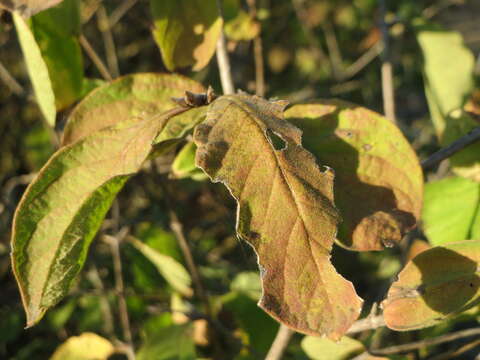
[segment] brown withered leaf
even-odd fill
[[[333,202],[333,171],[328,168],[322,172],[313,155],[301,146],[301,131],[283,119],[284,102],[269,102],[263,99],[246,95],[231,95],[220,97],[209,106],[206,120],[195,128],[194,140],[197,145],[196,164],[206,172],[214,182],[223,182],[238,202],[237,234],[253,246],[257,254],[263,283],[263,294],[259,304],[271,316],[297,331],[314,335],[325,335],[338,340],[358,317],[362,302],[355,292],[353,285],[337,273],[330,261],[330,252],[335,238],[339,216]]]

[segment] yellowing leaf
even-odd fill
[[[55,103],[55,99],[47,67],[42,57],[40,50],[30,29],[25,21],[19,13],[15,11],[13,14],[13,18],[22,50],[29,75],[39,107],[48,124],[53,127],[55,124],[56,110]]]
[[[108,340],[93,333],[86,332],[78,336],[71,337],[64,343],[58,347],[50,359],[51,360],[107,360],[114,352],[114,347]]]
[[[165,66],[171,71],[177,68],[192,66],[194,71],[198,71],[206,66],[215,52],[217,41],[220,35],[223,23],[218,14],[218,10],[216,6],[216,0],[150,0],[151,7],[154,18],[155,29],[153,31],[154,38],[160,48]]]
[[[248,14],[244,11],[240,10],[235,18],[225,23],[225,33],[228,38],[235,41],[244,41],[251,40],[258,36],[260,32],[260,24],[256,21]]]
[[[191,283],[191,279],[189,274],[181,264],[171,257],[163,254],[143,243],[135,238],[129,237],[131,244],[153,263],[159,272],[174,289],[185,296],[190,296],[194,293],[190,287]]]
[[[340,100],[328,101],[321,100],[314,103],[296,105],[288,109],[285,114],[288,120],[303,130],[303,145],[316,156],[322,164],[332,167],[335,171],[335,202],[340,211],[343,221],[340,225],[338,239],[342,246],[358,251],[381,250],[385,246],[391,246],[400,241],[405,233],[413,227],[420,216],[423,192],[423,175],[416,155],[398,128],[381,115],[362,107]]]
[[[189,142],[182,148],[176,156],[172,164],[171,168],[172,176],[178,179],[189,178],[194,180],[201,181],[206,179],[207,177],[204,172],[197,168],[195,164],[195,157],[196,149],[195,143]]]
[[[178,75],[147,73],[137,73],[122,77],[101,86],[90,93],[82,102],[77,105],[70,115],[64,132],[62,141],[63,145],[72,143],[91,133],[134,117],[147,118],[165,111],[175,106],[170,97],[180,97],[184,95],[184,91],[188,90],[197,94],[205,91],[202,85],[197,82]],[[175,117],[166,127],[155,141],[156,143],[177,137],[183,136],[184,131],[192,127],[202,119],[203,109],[193,109],[188,112]]]
[[[54,154],[27,189],[16,211],[13,223],[12,240],[12,265],[27,316],[27,326],[31,326],[38,322],[48,308],[56,304],[67,292],[71,283],[82,267],[90,244],[115,196],[129,177],[137,172],[152,150],[152,141],[170,118],[187,109],[178,108],[148,120],[140,121],[132,119],[96,132],[62,148]]]
[[[397,281],[393,283],[383,304],[385,322],[390,329],[401,331],[413,330],[435,325],[478,304],[480,300],[480,280],[479,273],[480,249],[480,241],[469,240],[437,247],[424,251],[411,260],[400,273]]]
[[[335,237],[339,217],[333,202],[333,172],[329,169],[321,171],[314,157],[301,146],[301,131],[283,119],[284,102],[269,102],[260,98],[246,95],[222,96],[211,104],[207,113],[207,119],[194,130],[194,140],[197,145],[196,163],[216,182],[223,182],[238,202],[237,229],[239,236],[253,246],[257,254],[262,277],[263,293],[259,305],[272,316],[295,330],[309,334],[325,335],[338,340],[358,316],[362,302],[356,294],[352,284],[339,275],[330,262],[330,253]]]

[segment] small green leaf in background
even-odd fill
[[[431,25],[419,26],[417,37],[424,59],[424,66],[425,90],[434,127],[442,145],[447,145],[464,135],[479,124],[461,111],[474,89],[474,78],[475,58],[472,52],[464,44],[462,36],[459,32],[440,29]],[[452,156],[450,160],[453,167],[457,174],[480,181],[480,144],[474,144]]]
[[[320,163],[332,167],[335,173],[335,201],[343,220],[339,226],[338,240],[342,246],[359,251],[382,250],[385,245],[390,246],[401,241],[405,233],[413,227],[420,216],[423,193],[423,174],[416,154],[399,129],[390,121],[379,114],[357,105],[339,100],[320,100],[307,104],[294,105],[285,112],[286,118],[303,131],[303,145],[314,154]]]
[[[174,178],[181,179],[186,178],[190,178],[197,181],[203,181],[209,177],[195,165],[195,155],[197,147],[193,142],[189,142],[179,151],[174,160],[171,167],[171,171]]]
[[[38,104],[41,111],[48,124],[53,127],[55,124],[56,115],[55,98],[47,66],[43,59],[38,45],[28,25],[19,13],[13,11],[13,18],[22,50],[29,75]]]
[[[150,331],[146,334],[146,338],[144,342],[141,346],[136,355],[136,360],[194,360],[197,358],[195,352],[195,346],[193,340],[193,328],[190,323],[183,325],[174,325],[161,328],[150,326]]]
[[[313,360],[348,360],[365,351],[365,348],[362,343],[349,337],[344,336],[337,342],[324,338],[310,336],[306,336],[302,339],[301,346],[302,348],[309,358]]]
[[[259,300],[262,294],[262,289],[260,280],[258,274],[254,272],[241,272],[235,276],[230,285],[231,291],[244,294],[251,298],[252,300],[257,301]]]
[[[239,0],[228,0],[223,2],[224,11],[225,27],[224,25],[225,34],[230,40],[237,41],[246,41],[251,40],[258,36],[261,28],[259,23],[254,19],[245,11],[241,9]]]
[[[171,97],[182,97],[186,90],[196,93],[201,93],[205,91],[204,87],[196,81],[177,75],[150,73],[137,73],[122,77],[97,88],[78,104],[70,115],[63,134],[62,145],[70,144],[91,133],[134,117],[143,118],[148,118],[177,106],[171,101]],[[185,132],[203,119],[204,109],[197,108],[175,117],[167,125],[155,140],[156,143],[184,136]]]
[[[164,63],[168,70],[172,71],[178,68],[193,66],[193,71],[198,71],[205,67],[215,53],[216,44],[221,32],[223,23],[219,15],[215,0],[150,0],[152,14],[153,14],[155,27],[153,31],[153,36],[161,51]]]
[[[480,240],[480,184],[465,178],[453,177],[429,183],[425,186],[424,207],[422,216],[424,232],[432,245],[437,245],[469,239]]]
[[[192,296],[193,292],[190,286],[191,284],[191,279],[189,274],[183,266],[183,265],[168,255],[164,255],[133,237],[129,237],[130,243],[139,251],[153,263],[159,272],[174,289],[183,295],[188,296]]]
[[[468,240],[432,248],[422,252],[409,262],[398,276],[398,280],[391,285],[386,299],[382,304],[386,324],[391,329],[399,331],[413,330],[435,325],[476,305],[480,302],[480,278],[478,272],[480,257],[480,240]]]
[[[284,101],[271,102],[258,97],[246,95],[230,95],[219,97],[209,107],[206,120],[195,127],[194,140],[197,146],[196,164],[206,172],[214,182],[223,182],[238,203],[237,234],[255,249],[262,272],[263,295],[258,305],[277,320],[298,331],[314,335],[325,335],[333,339],[339,339],[357,318],[360,312],[362,301],[357,295],[352,284],[336,272],[330,261],[330,254],[335,238],[339,217],[333,201],[333,172],[327,169],[322,172],[313,155],[303,148],[301,142],[301,131],[283,118]]]
[[[73,280],[83,266],[89,246],[101,224],[113,200],[128,178],[139,170],[152,151],[152,142],[171,117],[187,109],[177,108],[158,116],[145,120],[131,119],[93,133],[72,144],[63,147],[53,155],[24,193],[14,216],[11,246],[13,270],[20,290],[27,318],[27,326],[32,326],[41,319],[47,309],[57,303],[68,291]]]
[[[50,359],[51,360],[107,360],[114,352],[114,346],[106,339],[93,333],[86,332],[78,336],[69,337],[66,342],[59,346]]]
[[[62,110],[81,98],[83,94],[83,80],[84,74],[82,54],[81,48],[77,37],[80,33],[81,28],[80,15],[80,0],[64,0],[60,5],[42,12],[36,15],[31,18],[31,28],[48,69],[55,97],[57,110]]]

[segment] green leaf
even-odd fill
[[[65,108],[80,99],[83,93],[83,79],[84,75],[82,53],[77,36],[80,32],[80,0],[65,0],[58,6],[45,11],[32,17],[31,22],[32,30],[48,69],[56,101],[56,108],[60,110]]]
[[[119,78],[95,89],[77,105],[70,115],[63,134],[62,144],[66,145],[76,141],[91,133],[134,117],[147,118],[172,108],[176,105],[169,98],[183,96],[186,90],[198,93],[205,92],[203,86],[193,80],[177,75],[173,75],[149,73],[137,73]],[[155,142],[156,143],[183,136],[187,130],[203,119],[204,108],[196,108],[174,118],[159,135]]]
[[[69,337],[66,342],[59,346],[50,359],[51,360],[107,360],[114,352],[114,346],[106,339],[93,333],[86,332],[78,336]]]
[[[22,50],[29,75],[39,107],[48,124],[53,127],[55,124],[56,112],[55,103],[55,99],[51,81],[49,76],[48,69],[41,55],[40,50],[30,29],[25,21],[19,13],[15,11],[13,14],[13,18]]]
[[[476,239],[480,240],[480,234],[476,230],[478,227],[480,208],[480,184],[465,178],[454,177],[429,183],[425,186],[425,203],[422,216],[424,230],[430,242],[434,245],[439,245],[469,239]]]
[[[148,333],[145,341],[138,351],[136,358],[138,360],[149,360],[153,359],[158,360],[196,360],[195,348],[193,340],[192,328],[190,324],[185,325],[175,325],[158,329],[153,329]]]
[[[158,271],[173,288],[180,293],[186,296],[192,296],[193,292],[190,287],[191,283],[191,279],[189,274],[183,266],[183,265],[171,257],[163,254],[145,244],[133,237],[128,237],[131,244],[154,264]]]
[[[62,2],[64,0],[0,0],[0,8],[4,8],[13,11],[18,11],[22,16],[27,18],[39,12],[54,6]]]
[[[381,250],[385,246],[391,246],[400,241],[405,233],[413,227],[420,216],[423,192],[423,177],[417,156],[399,129],[387,119],[377,113],[354,104],[338,100],[328,101],[320,100],[313,103],[292,106],[284,113],[287,119],[303,131],[303,145],[318,158],[319,162],[333,168],[335,172],[335,202],[340,211],[342,219],[337,237],[342,246],[358,251]]]
[[[397,281],[393,283],[388,293],[387,298],[382,304],[384,311],[384,316],[387,326],[393,330],[404,331],[413,330],[435,325],[478,304],[480,300],[480,280],[479,273],[480,249],[480,240],[469,240],[432,248],[422,252],[409,262],[400,273]]]
[[[172,174],[176,179],[190,178],[194,180],[201,181],[206,179],[207,177],[204,172],[197,168],[195,164],[195,155],[197,147],[193,142],[189,142],[179,151],[174,160],[171,167]]]
[[[356,294],[352,284],[338,274],[330,262],[330,253],[335,237],[339,217],[333,202],[333,172],[328,169],[322,172],[316,163],[315,158],[301,146],[301,131],[283,119],[284,102],[269,102],[260,98],[246,95],[231,95],[218,98],[209,107],[206,120],[195,128],[194,140],[198,147],[196,158],[197,165],[205,171],[214,182],[224,182],[238,203],[237,234],[252,245],[257,253],[262,276],[263,292],[259,305],[273,317],[300,332],[317,335],[326,335],[336,340],[346,331],[359,315],[362,301]]]
[[[228,38],[235,41],[245,41],[252,40],[260,34],[260,24],[252,18],[249,14],[242,10],[239,10],[235,18],[225,23],[225,33]]]
[[[302,348],[309,358],[315,360],[346,360],[354,358],[357,355],[365,351],[365,348],[362,343],[349,337],[343,336],[337,343],[328,339],[310,336],[306,336],[302,339],[301,346]]]
[[[155,27],[153,31],[153,36],[161,51],[163,61],[167,69],[171,71],[177,68],[192,66],[194,71],[198,71],[205,67],[215,53],[216,44],[221,32],[223,23],[219,16],[215,0],[150,0],[152,14],[153,14]]]
[[[235,276],[230,285],[231,290],[235,292],[244,294],[251,298],[252,300],[257,301],[261,298],[262,290],[261,283],[258,276],[255,272],[241,272]]]
[[[129,177],[140,169],[152,150],[152,141],[170,118],[186,109],[178,108],[148,120],[140,121],[132,119],[93,133],[72,144],[65,146],[55,153],[26,190],[15,213],[12,235],[12,264],[27,316],[27,326],[31,326],[38,322],[48,308],[56,304],[67,292],[72,281],[83,265],[90,244],[115,196]]]
[[[263,354],[267,353],[274,339],[279,326],[276,322],[257,306],[257,302],[258,298],[254,300],[244,293],[239,293],[234,291],[223,296],[222,299],[224,310],[231,312],[230,316],[234,318],[236,325],[245,333],[242,337],[246,343],[254,349],[256,353]]]
[[[479,124],[461,111],[469,95],[473,92],[475,60],[473,53],[464,44],[461,34],[455,31],[449,31],[426,25],[419,27],[417,38],[424,57],[424,63],[423,67],[425,80],[425,90],[433,123],[440,141],[443,146],[447,145],[468,132]],[[453,155],[450,160],[454,169],[459,175],[469,177],[480,182],[480,144],[475,144]]]

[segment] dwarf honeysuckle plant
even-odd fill
[[[261,282],[260,308],[285,326],[303,334],[326,337],[341,342],[361,315],[363,303],[352,283],[340,274],[331,261],[333,245],[356,252],[379,251],[399,245],[405,235],[423,221],[423,230],[435,248],[411,251],[404,267],[395,278],[381,304],[381,323],[398,332],[436,325],[477,305],[480,299],[478,264],[480,260],[480,201],[478,152],[472,147],[451,157],[452,169],[458,176],[429,183],[425,192],[423,170],[413,148],[394,123],[378,113],[347,101],[316,99],[295,104],[245,93],[218,95],[195,80],[177,74],[135,73],[103,81],[84,78],[79,39],[81,23],[80,4],[77,0],[25,1],[0,1],[0,7],[10,9],[40,110],[49,127],[55,125],[58,111],[69,109],[59,148],[44,165],[24,193],[14,214],[11,242],[12,267],[21,294],[28,328],[38,323],[47,311],[67,296],[86,261],[90,247],[118,193],[132,176],[144,172],[157,157],[172,156],[171,175],[223,184],[236,202],[236,236],[254,249],[257,258]],[[161,51],[164,65],[169,70],[191,66],[194,72],[206,67],[212,57],[223,29],[234,41],[258,39],[260,26],[254,15],[230,4],[230,20],[226,27],[214,0],[151,0],[153,36]],[[425,54],[426,91],[437,134],[444,145],[476,127],[478,119],[462,108],[473,87],[473,58],[457,34],[439,34],[426,27],[417,27],[419,44]],[[153,263],[173,291],[172,300],[194,295],[204,303],[200,312],[214,327],[217,308],[210,304],[198,283],[191,286],[199,278],[194,266],[189,266],[190,274],[172,257],[163,255],[130,234],[123,239]],[[439,68],[449,68],[432,55],[447,39],[448,48],[466,63],[469,70],[449,77],[460,91],[453,95],[442,87]],[[138,352],[139,358],[152,358],[147,345]],[[61,42],[64,57],[51,50]],[[451,211],[458,212],[460,220],[451,221]],[[27,19],[31,15],[58,4],[55,8]],[[66,68],[75,69],[73,76],[63,74]],[[160,177],[154,181],[174,181]],[[307,335],[303,345],[313,339]]]
[[[270,315],[294,329],[307,334],[325,335],[338,340],[359,316],[362,304],[352,284],[337,273],[330,261],[330,253],[334,242],[354,250],[377,250],[395,244],[415,223],[420,211],[422,194],[422,173],[415,154],[397,128],[387,119],[361,107],[340,101],[321,101],[295,105],[285,110],[287,103],[280,100],[272,101],[242,93],[215,97],[210,89],[206,94],[200,84],[180,76],[149,73],[125,76],[95,90],[74,108],[66,124],[61,147],[50,159],[27,189],[18,207],[13,224],[12,249],[13,268],[20,288],[29,326],[38,322],[46,311],[65,296],[86,259],[88,248],[115,197],[129,177],[140,171],[146,161],[167,151],[172,144],[192,133],[196,149],[195,164],[215,182],[223,182],[238,203],[236,233],[256,250],[261,271],[263,294],[259,304]],[[186,97],[177,98],[187,90]]]

